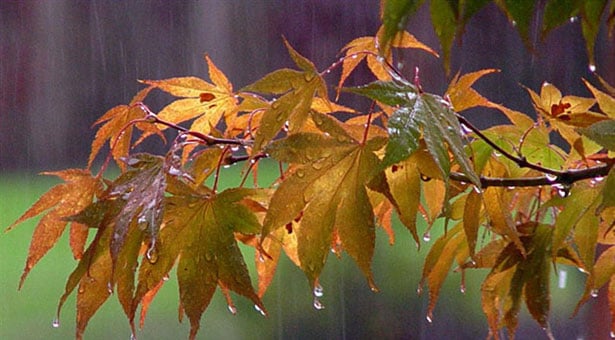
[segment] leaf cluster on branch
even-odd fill
[[[185,314],[191,323],[190,338],[196,337],[201,317],[218,287],[235,313],[231,291],[252,301],[258,312],[268,314],[262,300],[283,253],[307,276],[316,308],[322,308],[320,276],[330,254],[348,253],[363,273],[371,290],[379,290],[371,268],[377,228],[383,228],[393,243],[392,213],[397,214],[418,246],[438,219],[445,219],[446,232],[432,244],[424,264],[421,286],[427,285],[429,292],[428,316],[430,320],[443,283],[453,266],[458,271],[481,268],[489,272],[481,287],[483,309],[493,337],[498,338],[503,327],[514,335],[522,302],[534,318],[550,335],[548,320],[550,305],[549,284],[553,266],[574,266],[588,275],[579,307],[601,287],[608,284],[611,312],[615,310],[615,89],[598,76],[597,86],[584,79],[592,98],[564,95],[553,85],[546,83],[537,91],[526,89],[537,113],[537,119],[490,101],[471,87],[480,78],[498,71],[490,69],[455,76],[442,96],[423,90],[418,72],[410,81],[393,67],[394,49],[413,48],[437,56],[436,52],[400,28],[413,9],[393,0],[383,3],[383,26],[374,36],[357,38],[342,48],[343,57],[322,71],[284,41],[297,69],[278,69],[238,91],[207,55],[210,82],[193,76],[140,82],[146,86],[129,103],[112,108],[96,121],[97,131],[86,168],[45,173],[62,179],[8,228],[42,214],[34,233],[20,286],[36,263],[55,245],[69,223],[70,247],[78,264],[69,277],[58,307],[58,318],[65,299],[77,289],[77,338],[81,338],[89,320],[111,295],[117,296],[134,332],[137,321],[142,325],[150,303],[175,267],[179,288],[180,317]],[[461,114],[472,107],[485,107],[508,118],[509,123],[480,130]],[[247,180],[265,158],[280,163],[278,178],[267,187],[251,186]],[[244,179],[238,187],[219,191],[218,180],[226,164],[244,163]],[[168,142],[165,156],[130,151],[151,135]],[[376,80],[363,86],[344,87],[347,78],[363,60]],[[366,113],[337,103],[341,91],[373,100]],[[156,114],[145,103],[156,89],[176,98]],[[258,285],[254,287],[239,243],[254,247]],[[330,97],[330,70],[342,68],[335,100]],[[98,172],[92,173],[93,164],[106,144],[110,150]],[[122,172],[112,181],[102,177],[113,160]],[[465,21],[476,9],[467,8],[456,8],[456,20]],[[429,224],[423,238],[418,234],[417,217]],[[558,133],[568,145],[552,144],[550,134]],[[450,2],[432,1],[433,9]],[[606,249],[597,256],[598,244]],[[171,130],[177,135],[167,141]]]

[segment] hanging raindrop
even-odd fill
[[[431,236],[429,231],[428,231],[423,234],[423,241],[428,242],[431,240]]]
[[[593,298],[597,298],[598,296],[598,290],[596,289],[592,289],[590,293],[591,297]]]
[[[426,318],[427,322],[431,324],[433,322],[432,317],[431,315],[427,315]]]
[[[589,67],[589,71],[593,73],[594,72],[596,72],[596,66],[593,64],[589,64],[588,69]]]
[[[228,309],[231,314],[235,315],[237,314],[237,310],[235,306],[233,305],[228,305]]]
[[[550,182],[551,182],[551,183],[556,181],[557,179],[557,175],[549,174],[545,174],[546,179]]]
[[[56,319],[53,319],[52,323],[52,327],[55,328],[59,328],[60,326],[60,322],[58,318],[54,318]]]
[[[266,316],[266,314],[264,310],[257,305],[255,304],[254,306],[255,310],[259,312],[262,316]]]
[[[150,264],[154,264],[157,262],[158,258],[158,253],[155,244],[154,240],[146,252],[146,257]]]
[[[611,331],[610,334],[610,338],[615,338],[615,331]]]
[[[313,293],[314,297],[322,297],[324,295],[324,291],[321,285],[320,284],[316,284],[313,289]]]
[[[313,301],[313,305],[316,310],[321,310],[325,308],[324,306],[319,299],[315,296]]]

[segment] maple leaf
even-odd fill
[[[398,107],[389,119],[388,124],[389,139],[383,161],[384,165],[389,166],[407,158],[418,149],[421,138],[425,141],[426,146],[439,168],[443,180],[447,183],[451,168],[449,149],[459,165],[463,173],[467,175],[473,184],[480,188],[480,181],[471,164],[465,150],[463,142],[460,136],[461,127],[453,111],[440,96],[419,92],[415,86],[404,81],[400,82],[387,82],[377,81],[367,85],[349,89],[349,91],[371,98],[385,104]]]
[[[438,298],[441,287],[450,270],[451,266],[456,259],[459,265],[463,264],[469,255],[468,246],[463,232],[462,223],[458,224],[441,237],[434,243],[425,259],[421,281],[418,286],[421,287],[427,282],[429,286],[429,304],[427,313],[428,317],[431,321],[433,310]]]
[[[251,91],[268,94],[282,95],[275,99],[264,112],[257,130],[252,152],[255,155],[270,141],[275,137],[283,126],[287,124],[290,133],[297,132],[303,125],[307,118],[308,114],[316,96],[328,103],[328,98],[326,85],[313,63],[298,53],[288,42],[283,40],[294,62],[302,71],[287,69],[276,70],[241,90],[244,91]]]
[[[454,109],[459,112],[478,106],[497,108],[498,106],[481,95],[471,87],[478,79],[485,75],[500,71],[495,69],[486,69],[462,75],[458,73],[451,81],[447,90],[446,95],[450,101]]]
[[[138,283],[133,302],[134,307],[141,302],[147,302],[147,294],[158,286],[178,259],[177,268],[181,307],[191,321],[190,339],[194,339],[199,328],[201,315],[209,304],[217,286],[233,291],[250,299],[261,310],[265,313],[265,308],[252,286],[247,268],[233,233],[254,234],[260,232],[261,227],[254,213],[241,203],[244,198],[258,194],[258,189],[237,188],[227,190],[217,194],[204,187],[193,189],[186,185],[179,185],[171,190],[173,196],[167,198],[165,213],[165,227],[161,229],[158,241],[156,262],[143,261],[139,270]]]
[[[507,327],[512,338],[518,322],[518,315],[523,296],[527,307],[532,316],[546,332],[550,333],[547,317],[550,309],[550,296],[549,289],[551,249],[551,240],[553,228],[549,225],[536,225],[530,235],[521,238],[524,247],[527,251],[527,255],[523,255],[512,241],[501,251],[491,271],[483,283],[481,289],[483,310],[487,317],[491,335],[498,339],[498,331],[503,326]]]
[[[226,77],[215,65],[209,56],[205,55],[209,71],[209,77],[213,84],[196,77],[181,77],[162,80],[146,80],[140,81],[177,97],[181,97],[166,106],[158,113],[158,117],[162,120],[175,124],[194,119],[189,130],[208,135],[222,118],[236,115],[238,108],[238,99],[233,91],[232,85]],[[188,154],[195,146],[189,145],[184,148],[184,155]],[[159,126],[164,130],[166,126]]]
[[[529,93],[536,111],[552,125],[571,146],[576,146],[577,140],[581,137],[573,128],[584,128],[601,121],[608,119],[604,114],[593,112],[589,110],[597,101],[592,98],[586,98],[575,96],[562,96],[561,92],[554,85],[544,82],[541,88],[540,95],[528,88]],[[594,148],[596,150],[586,150],[583,153],[591,154],[599,150]],[[588,144],[584,140],[583,144]]]
[[[92,202],[95,196],[99,195],[102,190],[102,182],[97,178],[92,177],[88,170],[78,169],[68,169],[63,171],[53,172],[44,172],[45,175],[55,175],[66,182],[53,187],[39,198],[23,215],[6,229],[12,230],[16,225],[47,211],[38,223],[33,234],[24,270],[18,287],[23,287],[24,281],[32,268],[56,243],[64,231],[68,222],[66,218],[76,214]],[[71,237],[71,247],[74,253],[79,254],[85,241],[78,242]]]
[[[391,76],[383,64],[383,61],[392,62],[392,53],[390,48],[385,49],[383,60],[379,60],[380,51],[379,50],[379,41],[382,42],[385,36],[385,30],[382,26],[375,36],[360,37],[353,40],[342,48],[341,52],[345,52],[345,57],[342,63],[342,73],[338,85],[338,92],[348,77],[359,64],[365,59],[369,69],[379,80],[390,80]],[[423,50],[437,57],[438,55],[435,51],[415,38],[414,36],[406,31],[402,31],[397,33],[390,41],[390,47],[401,48],[414,48]]]
[[[329,135],[318,133],[297,133],[272,143],[265,151],[279,161],[296,164],[271,198],[269,209],[263,223],[263,239],[293,220],[302,213],[299,225],[292,230],[297,236],[298,257],[301,268],[307,276],[311,286],[315,288],[319,277],[334,239],[333,234],[338,234],[340,244],[358,264],[366,277],[371,288],[376,289],[370,266],[374,248],[375,230],[373,209],[367,195],[366,184],[379,170],[380,162],[374,152],[383,146],[385,139],[376,137],[363,145],[342,130],[332,117],[313,113],[317,126]]]
[[[137,104],[143,101],[152,89],[151,86],[141,90],[136,94],[128,105],[119,105],[109,110],[94,123],[93,126],[103,124],[97,131],[94,139],[92,143],[88,163],[88,169],[107,140],[109,141],[112,157],[123,170],[125,166],[121,159],[128,156],[132,141],[133,131],[133,125],[132,123],[145,118],[145,113]],[[153,134],[159,135],[162,140],[166,140],[164,136],[156,126],[147,122],[133,124],[143,132],[142,136],[133,144],[136,145],[147,137]]]

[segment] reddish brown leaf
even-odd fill
[[[92,177],[89,171],[78,169],[69,169],[64,171],[54,172],[48,172],[43,174],[58,176],[66,182],[55,186],[42,196],[16,221],[6,229],[10,230],[22,222],[47,211],[37,225],[32,237],[27,260],[20,282],[19,287],[23,285],[25,279],[33,267],[56,243],[64,231],[67,223],[66,218],[76,214],[92,202],[93,198],[101,192],[102,184],[100,180]],[[78,245],[73,250],[78,256],[79,252]]]

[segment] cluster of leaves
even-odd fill
[[[383,26],[374,36],[355,39],[343,48],[344,57],[322,72],[285,42],[296,69],[280,69],[237,91],[207,55],[210,82],[194,77],[141,81],[146,85],[129,104],[112,108],[95,123],[100,126],[92,144],[88,167],[48,173],[65,181],[49,190],[9,228],[43,213],[34,233],[21,284],[32,268],[55,244],[70,222],[70,247],[79,263],[69,277],[57,311],[72,292],[77,289],[77,338],[81,338],[90,318],[112,293],[117,296],[134,332],[137,313],[141,326],[151,302],[175,266],[180,293],[180,317],[186,313],[191,325],[190,338],[195,338],[204,312],[218,286],[234,313],[231,291],[250,299],[260,313],[267,314],[261,299],[266,292],[283,252],[305,273],[314,296],[314,306],[321,309],[319,277],[330,253],[347,252],[364,274],[372,290],[378,290],[371,268],[377,226],[384,229],[393,243],[392,214],[396,213],[419,246],[418,215],[431,225],[442,217],[448,230],[431,246],[424,265],[422,283],[429,287],[429,319],[436,304],[443,283],[454,264],[459,272],[475,267],[490,270],[482,286],[482,306],[494,338],[504,326],[513,336],[523,300],[534,319],[547,330],[550,305],[549,283],[552,265],[575,266],[587,274],[586,289],[579,306],[607,282],[612,313],[615,317],[615,133],[615,89],[598,77],[602,90],[584,81],[594,97],[563,96],[555,86],[545,83],[538,93],[527,89],[539,116],[535,121],[524,114],[493,103],[470,87],[480,78],[497,71],[489,69],[454,77],[444,96],[424,92],[417,76],[411,82],[391,66],[394,48],[413,48],[437,55],[409,33],[398,29],[410,9],[392,10],[395,0],[383,4]],[[329,97],[326,77],[331,69],[342,67],[337,89],[374,100],[367,113],[343,106]],[[458,113],[481,105],[507,117],[511,123],[480,130]],[[267,188],[244,186],[249,171],[255,174],[263,157],[280,161],[280,177]],[[165,156],[131,153],[133,147],[153,134],[165,139],[170,129],[177,132]],[[245,176],[241,186],[221,191],[216,186],[223,165],[244,162]],[[363,59],[377,80],[363,86],[343,88],[345,81]],[[165,92],[177,98],[156,114],[143,103],[153,90]],[[254,247],[258,286],[254,288],[239,243]],[[92,174],[92,163],[107,143],[110,151],[99,172]],[[102,178],[112,158],[122,171],[114,181]],[[564,149],[552,143],[549,135],[556,132],[569,144]],[[596,259],[598,245],[606,249]]]
[[[445,68],[449,71],[451,49],[455,39],[462,36],[466,25],[472,17],[488,4],[493,3],[502,11],[516,28],[527,47],[532,48],[532,34],[539,34],[543,39],[554,29],[568,22],[580,22],[591,66],[594,65],[594,47],[600,28],[601,17],[606,14],[610,35],[615,27],[615,4],[606,0],[587,1],[569,0],[550,0],[544,1],[522,0],[482,0],[468,1],[430,0],[430,13],[435,32],[440,40]],[[398,27],[404,27],[409,17],[415,13],[423,4],[425,0],[387,0],[383,7],[384,24],[388,27],[384,37],[390,39],[398,31]]]

